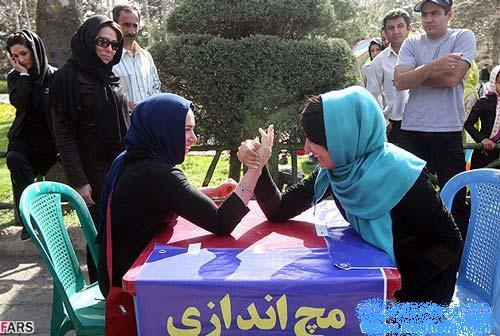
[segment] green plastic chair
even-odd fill
[[[96,230],[86,205],[80,195],[70,187],[61,183],[53,182],[38,182],[27,187],[22,194],[20,202],[20,214],[27,230],[41,254],[53,279],[53,297],[50,336],[64,335],[71,330],[75,330],[77,335],[104,335],[105,307],[105,300],[100,291],[97,283],[88,285],[84,278],[72,244],[63,220],[61,198],[69,202],[76,211],[95,263],[97,264],[98,250],[95,242]]]

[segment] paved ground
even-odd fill
[[[0,241],[0,321],[34,321],[35,331],[32,335],[49,335],[52,298],[52,279],[46,268],[42,259],[31,240],[23,242],[20,241],[17,226],[1,230]],[[80,260],[84,260],[85,255],[83,249],[77,249],[77,253]],[[66,335],[74,335],[73,332]]]

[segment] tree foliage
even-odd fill
[[[389,10],[397,8],[405,8],[412,16],[413,10],[412,11],[413,1],[399,0],[372,1],[368,4],[363,4],[357,1],[343,0],[331,0],[334,10],[335,23],[330,33],[331,36],[344,38],[351,45],[360,40],[373,37],[379,37],[381,30],[383,17]]]
[[[303,141],[298,126],[301,107],[307,95],[317,94],[358,82],[358,75],[350,48],[344,40],[320,38],[331,29],[333,9],[329,0],[253,0],[237,1],[215,0],[184,0],[171,13],[167,20],[167,26],[174,36],[151,49],[160,74],[164,89],[186,96],[199,105],[196,111],[201,142],[235,150],[242,139],[255,136],[258,128],[274,123],[278,140],[294,145]],[[237,179],[239,175],[239,164],[231,165],[230,176]],[[231,163],[238,162],[232,154]],[[278,167],[271,165],[271,171]]]
[[[297,127],[300,107],[307,95],[320,93],[352,84],[358,81],[353,57],[347,44],[343,40],[313,38],[317,32],[328,28],[332,18],[332,7],[329,0],[283,0],[265,1],[185,0],[173,10],[167,20],[169,28],[179,34],[151,49],[165,89],[188,97],[200,105],[198,123],[203,135],[202,140],[206,143],[214,143],[235,149],[243,137],[255,134],[257,127],[261,127],[272,121],[276,124],[282,138],[296,142],[300,137]]]
[[[156,61],[164,88],[190,98],[199,105],[197,111],[201,142],[220,145],[226,148],[236,148],[242,138],[257,134],[257,129],[272,121],[280,131],[282,139],[296,143],[302,140],[298,128],[299,112],[306,96],[325,92],[333,89],[347,86],[358,82],[357,72],[353,66],[354,61],[348,45],[343,40],[331,39],[284,40],[276,36],[252,36],[238,40],[220,38],[208,35],[180,35],[158,45],[151,50]]]
[[[325,34],[332,23],[333,8],[329,0],[281,0],[265,1],[257,0],[235,1],[205,0],[188,0],[180,3],[171,14],[167,21],[167,30],[177,34],[208,34],[216,36],[235,39],[254,35],[272,35],[292,39],[299,39],[311,34]]]

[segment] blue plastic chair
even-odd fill
[[[86,283],[67,230],[64,224],[61,203],[61,198],[69,202],[76,211],[89,246],[93,258],[97,265],[97,247],[95,243],[96,231],[87,207],[80,195],[73,189],[63,184],[55,182],[38,182],[27,187],[22,194],[20,201],[20,214],[27,230],[40,252],[53,279],[53,296],[50,336],[64,335],[70,330],[75,330],[77,335],[104,335],[105,305],[105,300],[100,291],[97,282],[90,285]]]
[[[494,310],[494,330],[500,336],[500,170],[484,168],[460,173],[450,179],[441,192],[441,198],[449,210],[456,192],[465,186],[469,187],[471,198],[471,214],[457,281],[456,295],[460,303],[479,302],[487,302]]]

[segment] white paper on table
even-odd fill
[[[333,227],[345,227],[349,225],[349,224],[343,217],[333,200],[326,200],[321,202],[316,205],[314,220],[317,236],[328,236],[328,228]]]

